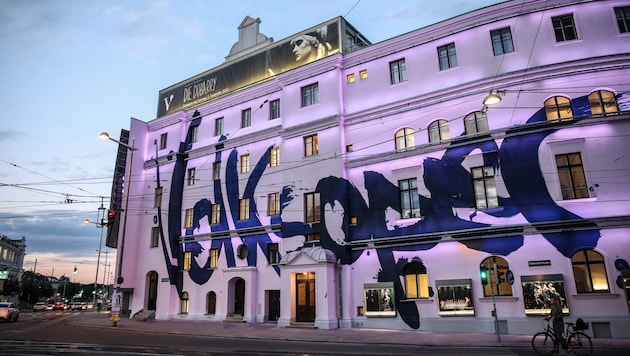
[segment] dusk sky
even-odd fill
[[[376,43],[475,9],[501,2],[496,0],[394,1],[368,0],[292,1],[276,0],[265,2],[250,0],[222,1],[124,0],[0,0],[0,94],[3,100],[0,112],[0,234],[16,240],[26,236],[27,248],[24,269],[58,277],[64,275],[80,283],[94,283],[100,232],[95,224],[84,224],[85,218],[95,221],[102,196],[108,208],[117,145],[113,142],[99,140],[98,133],[105,131],[117,139],[121,129],[128,129],[131,116],[146,122],[155,119],[158,95],[160,90],[221,64],[238,38],[238,27],[245,17],[261,18],[260,32],[277,41],[341,15],[369,40]],[[105,248],[104,235],[98,282],[102,284],[107,250],[108,271],[114,272],[115,250]]]

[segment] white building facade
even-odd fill
[[[224,64],[159,92],[157,118],[148,122],[132,119],[129,134],[136,152],[126,163],[131,170],[118,241],[117,273],[124,308],[131,316],[149,312],[159,319],[240,320],[284,326],[303,324],[325,329],[354,327],[438,331],[472,331],[529,334],[537,333],[551,295],[559,296],[569,321],[581,318],[590,323],[593,337],[630,338],[630,142],[630,5],[625,1],[510,1],[481,9],[372,45],[342,18],[336,18],[276,43],[258,32],[258,21],[247,17],[240,26],[241,38]],[[318,54],[302,63],[295,47],[308,45]],[[483,105],[487,94],[495,94],[499,103]]]

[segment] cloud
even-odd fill
[[[0,143],[2,142],[14,140],[18,140],[22,138],[27,136],[26,133],[20,131],[8,130],[0,130]]]

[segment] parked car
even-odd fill
[[[85,302],[74,302],[70,305],[70,309],[73,310],[86,310],[87,308],[87,303]]]
[[[18,320],[19,314],[19,309],[17,309],[13,303],[7,302],[0,302],[0,320],[4,320],[10,322],[14,322]]]
[[[45,311],[48,310],[48,307],[46,303],[44,302],[38,302],[34,305],[33,306],[33,312],[41,311]]]
[[[55,310],[59,310],[64,311],[66,308],[65,304],[63,302],[59,301],[53,304],[52,308],[53,312]]]

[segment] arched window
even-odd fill
[[[505,274],[509,269],[509,264],[504,258],[497,256],[490,256],[482,261],[480,268],[480,273],[484,268],[487,272],[487,284],[483,286],[484,288],[484,297],[497,296],[512,296],[512,287],[506,280]]]
[[[466,134],[468,135],[481,132],[485,132],[489,130],[488,122],[486,113],[481,111],[477,111],[469,114],[464,118],[464,122],[465,130]]]
[[[216,294],[214,291],[210,291],[207,295],[207,314],[212,314],[212,315],[216,313]]]
[[[183,291],[181,295],[180,306],[180,314],[187,314],[189,310],[189,296],[188,292]]]
[[[609,91],[602,90],[598,90],[589,94],[588,98],[591,109],[591,113],[594,115],[600,115],[604,116],[618,113],[619,110],[615,94]]]
[[[610,292],[606,274],[606,270],[604,260],[601,254],[593,250],[586,249],[576,252],[571,258],[576,288],[578,293]]]
[[[440,119],[433,122],[429,125],[428,130],[429,138],[429,142],[438,142],[444,140],[450,139],[450,133],[448,121]]]
[[[397,151],[402,151],[413,148],[415,145],[414,132],[412,128],[404,128],[397,131],[395,135],[395,145]]]
[[[403,268],[403,272],[405,280],[405,297],[408,299],[427,298],[429,297],[428,284],[428,279],[426,271],[426,268],[422,262],[418,260],[414,260],[409,263]]]
[[[546,117],[548,121],[563,119],[571,119],[573,116],[570,99],[562,96],[556,96],[548,99],[544,102]]]

